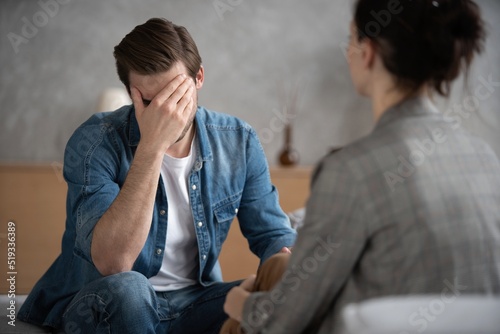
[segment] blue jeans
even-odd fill
[[[187,287],[176,291],[156,292],[146,277],[139,273],[131,271],[108,276],[97,280],[84,287],[73,299],[65,311],[63,318],[63,331],[68,334],[105,333],[160,333],[164,334],[177,333],[187,334],[192,333],[219,333],[221,327],[227,316],[223,310],[223,306],[227,292],[233,287],[239,284],[239,281],[227,283],[216,283],[208,287],[197,285]]]

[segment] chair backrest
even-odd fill
[[[342,334],[464,334],[500,334],[500,296],[495,297],[482,295],[456,295],[450,294],[426,295],[397,297],[393,296],[368,300],[360,303],[347,305],[342,312],[343,330]]]

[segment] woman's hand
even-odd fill
[[[224,310],[228,315],[229,317],[241,322],[243,310],[244,305],[247,298],[249,297],[250,293],[253,289],[256,277],[255,275],[251,275],[246,279],[238,286],[231,289],[226,296],[226,300],[224,304]]]

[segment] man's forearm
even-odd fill
[[[155,200],[163,155],[153,151],[148,151],[148,147],[143,147],[139,144],[132,164],[124,184],[117,197],[95,226],[92,237],[91,256],[94,264],[101,274],[105,276],[125,271],[131,270],[134,263],[146,241],[151,225]]]

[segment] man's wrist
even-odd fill
[[[163,157],[165,153],[165,151],[164,150],[160,148],[156,148],[152,145],[150,145],[146,143],[140,142],[137,147],[137,150],[135,155],[136,159],[138,157],[143,158],[147,160],[152,160],[154,161],[158,159],[163,161]]]

